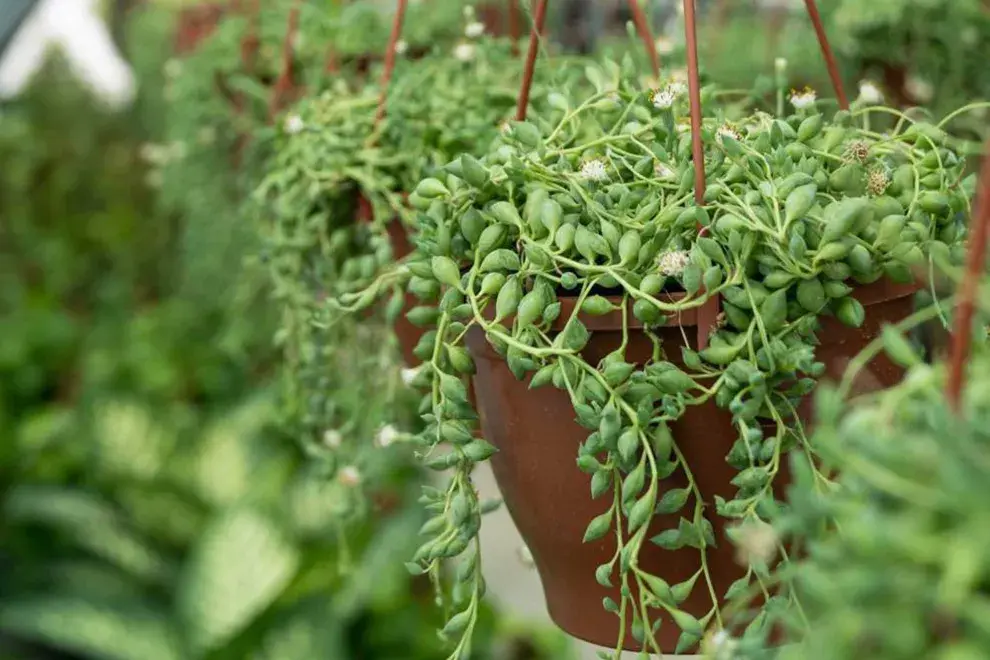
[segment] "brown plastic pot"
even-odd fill
[[[603,646],[614,646],[619,636],[618,616],[603,610],[602,601],[607,595],[619,602],[618,588],[604,588],[595,581],[595,569],[613,558],[616,543],[612,535],[591,544],[581,542],[589,521],[606,510],[609,498],[590,499],[590,477],[576,467],[577,447],[590,433],[578,425],[568,395],[550,386],[530,391],[527,381],[519,382],[486,340],[480,327],[470,330],[466,341],[477,366],[474,384],[484,437],[500,450],[491,459],[494,474],[510,514],[531,551],[543,585],[549,613],[556,624],[570,635]],[[718,548],[709,549],[708,560],[716,594],[720,595],[745,572],[736,562],[721,519],[714,512],[714,496],[731,497],[736,492],[730,481],[737,472],[724,460],[736,437],[729,414],[711,402],[689,408],[671,429],[692,471],[714,526]],[[857,289],[853,294],[866,308],[866,320],[862,328],[848,328],[833,318],[824,318],[816,357],[826,365],[826,378],[836,379],[843,373],[850,359],[876,337],[884,324],[901,320],[912,312],[914,286],[897,285],[884,280]],[[669,552],[647,542],[640,555],[640,566],[674,584],[690,579],[699,567],[698,550],[691,548]],[[622,344],[621,311],[609,315],[581,318],[592,334],[582,357],[593,365]],[[695,349],[696,332],[681,329],[698,325],[696,311],[690,310],[657,331],[669,360],[681,366],[681,349],[686,334]],[[856,393],[895,385],[903,371],[881,355],[854,385]],[[633,331],[628,338],[627,360],[642,364],[652,356],[653,345],[645,333]],[[700,619],[710,609],[710,597],[701,580],[682,607]],[[656,637],[665,652],[673,652],[680,632],[675,625],[666,621]],[[649,536],[677,526],[679,515],[655,517]],[[560,331],[573,310],[575,299],[562,299],[563,310],[553,330]],[[680,471],[663,482],[665,488],[686,487],[686,481]],[[641,649],[627,630],[627,650]],[[631,315],[629,327],[643,327]],[[805,405],[800,415],[807,421],[809,409]]]

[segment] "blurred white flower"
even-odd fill
[[[375,438],[375,443],[381,448],[385,448],[391,445],[400,435],[394,426],[387,424],[380,428]]]
[[[472,44],[464,42],[465,43],[459,43],[454,49],[453,53],[455,58],[463,62],[471,61],[475,55],[475,46]]]
[[[284,125],[284,129],[287,134],[294,135],[302,132],[305,128],[305,123],[299,115],[295,114],[291,114],[286,117]]]
[[[485,24],[475,21],[467,24],[465,28],[465,36],[469,38],[476,38],[481,36],[485,31]]]
[[[655,91],[651,99],[653,104],[657,109],[664,110],[670,109],[673,105],[675,100],[674,94],[670,91],[669,87]]]
[[[344,485],[353,487],[359,485],[361,482],[361,475],[357,468],[353,466],[345,466],[339,471],[338,476],[339,481]]]
[[[905,89],[911,97],[923,103],[929,102],[934,97],[934,89],[931,83],[924,79],[917,76],[910,76],[905,82]]]
[[[422,367],[417,367],[413,368],[402,368],[400,372],[401,380],[406,386],[410,386],[418,375]]]
[[[342,442],[342,435],[338,430],[328,429],[323,433],[323,441],[324,445],[332,449],[338,448]]]
[[[884,99],[884,95],[878,86],[871,81],[861,81],[859,84],[859,100],[865,104],[876,105],[883,103]]]
[[[659,55],[668,55],[674,51],[676,46],[675,42],[671,39],[667,37],[661,36],[655,40],[655,46],[656,50]]]
[[[396,42],[395,46],[395,50],[396,54],[401,55],[405,54],[408,50],[408,42],[401,39]]]

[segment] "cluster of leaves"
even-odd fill
[[[794,611],[780,621],[785,643],[769,657],[766,649],[746,647],[726,635],[713,650],[718,658],[778,657],[782,659],[841,660],[864,657],[889,658],[917,657],[975,659],[984,656],[990,636],[987,624],[987,595],[986,508],[980,505],[990,467],[985,419],[990,398],[986,377],[985,331],[970,366],[962,405],[955,411],[945,397],[945,364],[922,364],[917,352],[895,328],[887,327],[881,344],[892,359],[909,369],[897,387],[844,404],[841,390],[822,388],[817,397],[819,413],[812,441],[826,466],[838,473],[822,498],[807,463],[795,460],[786,514],[777,521],[776,532],[785,542],[799,542],[804,555],[778,576],[795,590],[802,606],[800,617]]]
[[[474,464],[489,457],[495,449],[473,435],[477,419],[464,385],[474,369],[464,336],[479,329],[517,377],[533,387],[555,386],[569,395],[577,421],[590,433],[578,452],[578,466],[590,475],[593,498],[611,493],[612,507],[589,523],[586,541],[616,535],[615,557],[595,574],[604,586],[617,579],[624,588],[622,602],[605,601],[647,651],[661,651],[653,635],[662,618],[670,617],[682,631],[678,649],[693,648],[709,625],[722,627],[717,594],[705,558],[715,542],[712,512],[734,525],[765,524],[779,508],[773,486],[787,453],[815,456],[796,414],[799,405],[825,370],[814,354],[822,319],[830,316],[849,326],[862,326],[866,312],[856,297],[856,286],[884,279],[913,282],[912,267],[958,258],[973,183],[940,126],[912,121],[890,109],[866,108],[825,119],[812,95],[794,95],[795,114],[777,117],[762,112],[741,117],[719,107],[702,127],[706,190],[703,206],[695,203],[690,131],[680,129],[686,113],[685,91],[675,83],[653,93],[631,84],[615,66],[613,76],[591,69],[599,93],[577,98],[558,116],[515,124],[482,161],[465,154],[447,168],[443,180],[424,179],[410,202],[432,212],[419,218],[419,259],[410,262],[410,290],[435,310],[418,354],[425,361],[419,380],[429,390],[421,406],[427,426],[417,439],[432,468],[454,470],[448,489],[427,493],[439,513],[414,561],[426,572],[472,548],[482,509],[468,477]],[[737,470],[737,495],[724,501],[701,491],[680,446],[695,439],[673,437],[670,427],[688,408],[712,403],[731,412],[737,439],[725,459]],[[581,355],[590,338],[586,318],[620,312],[623,337],[641,332],[654,343],[653,358],[643,363],[626,354],[626,340],[597,365]],[[665,346],[651,330],[719,296],[723,312],[705,350],[698,353],[686,343]],[[669,549],[693,547],[699,551],[698,575],[676,590],[637,564],[640,549],[650,543]],[[447,627],[464,635],[453,656],[464,649],[482,585],[473,571],[464,568],[454,597],[461,610]],[[864,115],[882,110],[900,117],[895,131],[883,135],[862,126]],[[687,612],[678,606],[694,587],[708,592],[712,601],[709,611]],[[682,512],[679,526],[649,539],[647,532],[655,515]],[[770,578],[767,565],[755,561],[730,593]],[[770,631],[763,618],[747,634],[758,641]],[[684,490],[664,485],[675,472],[687,481]]]
[[[379,91],[374,85],[351,90],[342,80],[333,89],[299,102],[281,122],[277,152],[255,196],[265,210],[265,253],[283,315],[279,336],[288,364],[288,417],[296,423],[303,438],[319,438],[328,430],[349,423],[333,410],[339,391],[355,387],[352,379],[330,379],[327,361],[338,351],[339,335],[387,328],[403,308],[408,274],[388,232],[415,233],[416,219],[405,198],[417,183],[463,152],[491,142],[515,107],[520,67],[507,42],[476,38],[463,60],[442,52],[399,62],[382,122],[375,121]],[[349,313],[367,309],[381,297],[389,297],[382,311],[366,312],[362,323],[341,323]],[[382,352],[368,356],[387,365],[389,332],[381,340]],[[545,85],[539,85],[533,95],[533,105],[545,104]],[[362,218],[359,199],[368,203],[370,212]],[[412,414],[398,421],[408,428]]]

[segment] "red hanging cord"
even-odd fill
[[[385,114],[389,83],[390,83],[394,69],[396,57],[396,48],[403,28],[404,18],[407,6],[407,0],[399,0],[393,22],[392,30],[386,52],[384,68],[380,84],[381,90],[375,120],[376,125],[383,119]]]
[[[951,407],[956,411],[960,410],[965,368],[970,349],[975,303],[980,281],[985,270],[988,238],[990,238],[990,141],[988,141],[985,150],[971,225],[973,232],[969,239],[964,278],[961,285],[960,299],[957,309],[952,340],[946,391],[946,396]]]
[[[836,61],[824,28],[817,5],[815,0],[805,0],[806,7],[816,33],[833,87],[840,106],[844,110],[849,110],[849,102],[844,89]]]
[[[640,0],[628,0],[629,7],[632,14],[634,23],[639,35],[643,42],[650,60],[651,67],[654,78],[659,79],[660,63],[655,41],[650,29],[646,15],[639,1]]]
[[[538,53],[540,40],[545,24],[548,0],[539,0],[534,17],[534,23],[531,31],[528,50],[526,58],[522,82],[517,103],[516,120],[521,122],[526,119],[536,59]]]

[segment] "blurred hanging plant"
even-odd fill
[[[454,471],[446,490],[426,494],[437,512],[414,559],[419,571],[436,575],[445,560],[465,554],[474,567],[482,506],[469,477],[474,466],[497,450],[472,434],[477,423],[465,383],[475,370],[464,337],[479,330],[518,379],[532,378],[531,387],[554,386],[569,396],[576,419],[589,435],[577,452],[578,467],[590,475],[592,497],[606,497],[612,506],[588,523],[585,542],[616,537],[615,555],[594,574],[601,585],[624,584],[621,602],[605,598],[605,607],[621,618],[616,655],[625,643],[626,627],[646,651],[661,651],[654,637],[661,619],[671,619],[681,632],[678,650],[688,650],[723,623],[706,557],[715,540],[706,499],[681,448],[699,438],[675,438],[670,428],[689,408],[711,401],[730,412],[737,437],[726,459],[737,472],[734,497],[714,499],[714,513],[738,526],[760,526],[775,518],[775,485],[784,457],[791,452],[814,460],[817,452],[795,420],[799,405],[825,371],[814,350],[822,317],[833,316],[846,326],[861,327],[865,314],[853,287],[885,277],[910,283],[913,266],[959,257],[973,182],[941,127],[902,118],[894,131],[881,135],[864,126],[866,116],[894,111],[867,106],[825,118],[813,90],[794,92],[783,115],[714,112],[703,124],[707,190],[702,207],[694,202],[690,133],[679,130],[685,114],[684,87],[673,81],[650,93],[614,74],[594,73],[598,93],[568,98],[567,112],[514,125],[481,162],[465,154],[439,178],[422,180],[411,202],[436,212],[419,216],[420,257],[407,265],[422,287],[410,287],[433,312],[422,350],[425,430],[415,439],[428,467]],[[627,341],[597,364],[581,354],[591,336],[587,318],[616,313],[623,319],[622,334],[643,333],[654,342],[653,359],[642,365],[625,356]],[[707,348],[700,351],[661,345],[651,329],[700,306],[717,294],[723,309]],[[483,587],[478,571],[462,570],[455,588],[446,633],[455,644],[452,659],[465,654]],[[698,573],[684,584],[670,585],[637,562],[647,543],[671,550],[692,546],[699,551]],[[696,587],[711,595],[711,610],[693,615],[678,606]],[[730,595],[769,578],[766,565],[754,560],[745,576],[729,588]],[[654,516],[682,512],[679,526],[648,538]],[[747,634],[762,641],[770,629],[761,620]],[[686,488],[674,488],[668,477],[682,474]],[[786,590],[773,603],[780,607],[793,599]]]
[[[255,196],[272,218],[264,222],[266,253],[284,320],[278,337],[288,359],[288,417],[301,424],[300,433],[309,443],[347,423],[330,410],[338,388],[354,388],[352,380],[334,379],[326,364],[336,353],[339,333],[379,332],[400,313],[405,299],[402,290],[410,275],[395,254],[396,245],[389,237],[389,231],[415,237],[416,218],[405,199],[416,183],[460,153],[491,142],[514,108],[519,66],[507,43],[483,38],[484,26],[469,11],[465,14],[464,38],[449,52],[438,52],[419,59],[399,61],[383,121],[374,119],[380,91],[372,86],[352,90],[342,80],[322,94],[303,100],[280,120],[277,154]],[[359,324],[340,323],[345,313],[366,310],[381,296],[392,296],[382,313]],[[389,351],[371,355],[379,370],[388,363]],[[370,203],[371,217],[361,218],[359,198]],[[399,410],[395,420],[410,429],[411,409],[404,420]],[[389,344],[387,332],[376,335],[383,350]],[[534,95],[534,103],[544,103],[543,86]],[[371,282],[368,292],[354,293]],[[359,371],[373,379],[374,370]]]
[[[973,53],[982,52],[990,41],[990,11],[982,0],[881,0],[865,3],[854,0],[843,0],[827,8],[831,16],[830,34],[834,36],[835,47],[861,74],[874,76],[877,82],[884,84],[895,102],[930,106],[937,113],[943,113],[972,99],[990,97],[990,76]],[[979,134],[982,117],[972,117],[970,129]]]
[[[775,577],[794,588],[802,607],[777,619],[785,644],[771,657],[766,649],[744,645],[727,633],[712,642],[710,657],[718,660],[775,657],[784,660],[829,660],[923,658],[975,660],[984,656],[990,642],[988,586],[990,571],[986,549],[990,513],[981,504],[990,472],[990,441],[986,423],[990,400],[985,329],[967,368],[968,378],[961,408],[953,411],[945,396],[946,364],[923,364],[917,351],[898,329],[890,327],[865,358],[882,350],[909,370],[902,384],[890,390],[845,402],[843,388],[824,388],[818,395],[819,418],[812,441],[827,468],[837,474],[823,497],[816,495],[815,478],[805,461],[792,462],[793,479],[784,514],[768,535],[786,544],[799,543],[806,556]],[[737,612],[749,608],[749,593],[735,603]]]

